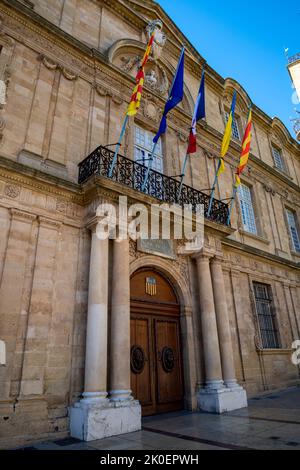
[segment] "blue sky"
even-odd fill
[[[234,78],[243,86],[254,103],[271,117],[278,116],[293,134],[290,117],[295,116],[294,110],[295,106],[292,102],[293,91],[290,78],[286,67],[287,61],[283,51],[288,46],[290,56],[300,52],[300,2],[295,0],[282,1],[278,0],[254,0],[250,2],[237,0],[224,1],[218,0],[157,0],[167,13],[198,51],[221,76]]]

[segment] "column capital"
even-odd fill
[[[208,261],[212,259],[215,255],[215,254],[213,251],[205,249],[200,250],[200,251],[192,253],[190,256],[198,262],[204,261]]]
[[[59,230],[62,224],[62,223],[52,219],[46,217],[40,216],[38,217],[39,225],[42,226],[55,230]]]
[[[216,265],[220,265],[222,266],[224,262],[225,259],[223,255],[219,254],[216,254],[216,255],[212,257],[211,262],[212,264]]]
[[[89,219],[89,220],[86,225],[86,228],[92,232],[95,232],[97,227],[97,225],[99,221],[99,217],[95,216],[93,218]]]
[[[37,217],[35,214],[32,214],[19,209],[11,208],[10,210],[11,218],[15,220],[21,220],[25,222],[31,223],[38,218]]]

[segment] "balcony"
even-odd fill
[[[187,185],[183,185],[180,197],[177,197],[179,192],[180,182],[174,178],[165,175],[153,170],[150,171],[149,178],[145,191],[141,189],[143,184],[144,178],[147,168],[143,165],[118,154],[118,158],[111,178],[110,179],[120,184],[153,197],[164,203],[172,204],[176,203],[183,207],[184,205],[191,204],[195,213],[197,205],[203,205],[205,217],[210,220],[218,224],[227,225],[228,220],[229,206],[224,202],[214,199],[211,212],[209,218],[207,215],[210,200],[210,196]],[[114,156],[114,152],[100,145],[87,157],[79,164],[79,175],[78,180],[79,184],[83,184],[94,174],[108,179],[109,170]]]

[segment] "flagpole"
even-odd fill
[[[214,197],[215,189],[218,179],[218,173],[220,169],[221,165],[221,157],[219,160],[218,167],[216,172],[214,181],[210,198],[209,208],[207,213],[207,217],[209,217],[211,213],[213,201]]]
[[[192,121],[192,126],[190,130],[190,136],[193,129],[194,129],[196,133],[196,129],[197,121],[200,119],[197,119],[198,114],[199,104],[198,100],[200,100],[200,95],[202,100],[203,99],[203,95],[205,96],[204,80],[205,68],[205,64],[204,64],[202,69],[202,73],[199,91],[196,101],[194,113]],[[184,179],[186,171],[186,167],[189,155],[188,151],[189,151],[190,146],[189,144],[187,151],[184,161],[181,174],[181,180],[177,198],[178,198],[179,201],[181,195],[183,184]],[[204,113],[201,118],[205,117],[205,97],[204,100]],[[203,85],[203,89],[202,91],[202,87]],[[195,123],[194,121],[195,118]]]
[[[124,136],[127,124],[129,118],[128,114],[126,114],[122,127],[119,139],[116,147],[114,156],[109,171],[108,177],[111,178],[113,173],[114,168],[117,161],[118,153],[120,147]]]
[[[238,188],[235,186],[234,186],[231,200],[230,204],[228,217],[227,224],[229,226],[231,221],[231,217],[234,205],[235,199],[236,199],[237,191]]]
[[[238,189],[238,186],[236,185],[234,185],[231,201],[230,205],[228,218],[227,223],[227,225],[230,225],[232,212],[233,210],[234,204],[236,197]],[[247,120],[247,124],[249,121],[250,113],[252,109],[252,104],[250,104],[248,112]],[[238,172],[237,174],[239,176],[240,176]]]
[[[145,175],[141,190],[144,191],[146,187],[148,180],[154,157],[154,155],[158,141],[154,143],[152,150],[151,155],[149,159],[147,170]]]
[[[177,197],[178,201],[179,201],[181,194],[183,185],[183,181],[185,176],[186,169],[188,157],[190,155],[186,154],[182,169],[181,178],[180,186],[179,189]]]
[[[156,147],[159,139],[154,143],[149,161],[147,170],[142,186],[141,190],[144,191],[146,187],[148,180],[151,168]],[[181,62],[181,60],[185,50],[185,46],[183,46],[181,50],[181,54],[178,63],[177,68],[175,74],[173,78],[172,84],[169,90],[168,98],[166,102],[167,103],[171,97],[171,94],[176,78],[179,69],[179,65]]]

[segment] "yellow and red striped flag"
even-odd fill
[[[145,72],[144,68],[148,60],[154,40],[155,32],[153,32],[150,38],[141,64],[136,77],[136,85],[133,92],[126,114],[129,116],[134,116],[137,112],[140,106],[141,97],[144,83],[145,76]]]
[[[236,93],[235,91],[232,99],[232,103],[230,112],[226,126],[225,131],[223,138],[221,150],[221,155],[219,164],[219,168],[217,173],[217,177],[219,177],[225,170],[225,163],[224,159],[229,149],[230,144],[232,136],[233,125],[236,103]]]
[[[250,153],[251,144],[252,132],[251,133],[252,127],[252,109],[250,109],[246,128],[245,133],[242,144],[242,150],[239,164],[237,168],[236,175],[235,174],[236,181],[235,186],[238,187],[241,183],[240,176],[247,165]]]

